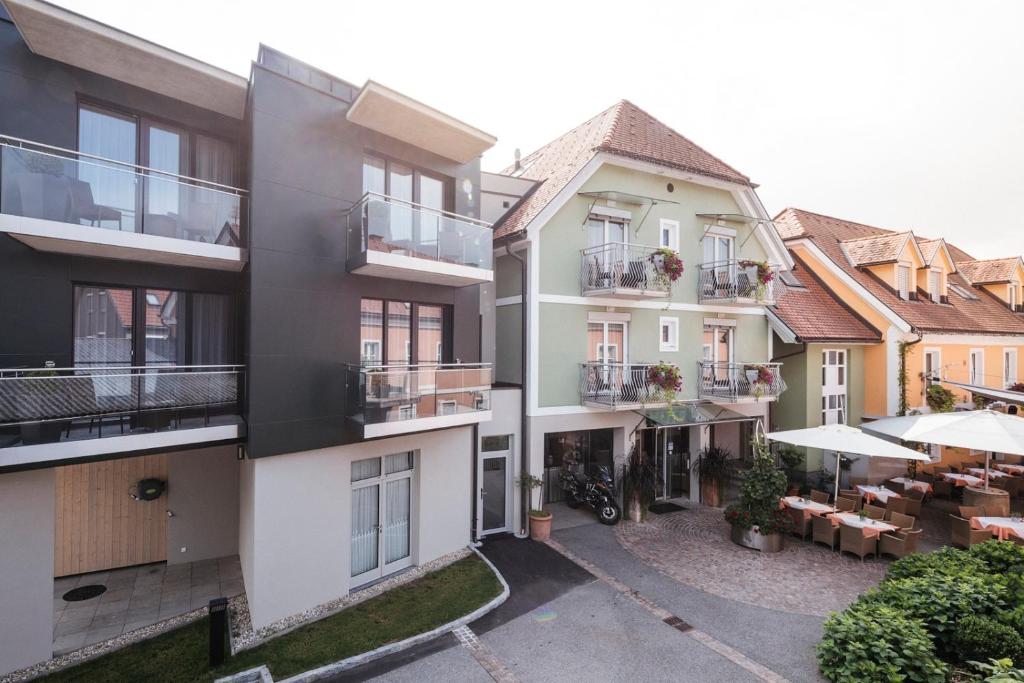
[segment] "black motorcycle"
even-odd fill
[[[562,469],[559,475],[560,484],[563,490],[566,502],[569,507],[574,509],[583,504],[587,504],[596,512],[598,520],[601,524],[612,525],[617,524],[621,517],[621,510],[616,500],[614,483],[611,475],[607,467],[600,467],[597,477],[590,477]]]

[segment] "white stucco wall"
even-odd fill
[[[53,614],[54,526],[54,472],[51,468],[33,471],[0,475],[0,589],[0,674],[22,668],[50,658],[52,653]]]
[[[522,445],[521,422],[521,388],[504,387],[491,389],[492,420],[479,425],[479,437],[511,435],[512,446],[511,491],[512,503],[511,508],[512,514],[510,525],[514,532],[521,532],[524,524],[521,512],[521,489],[514,484],[521,472]],[[482,513],[478,508],[477,515]]]
[[[252,620],[256,628],[347,594],[350,587],[350,487],[351,461],[413,450],[417,455],[413,492],[415,514],[412,532],[413,560],[417,565],[464,547],[470,540],[471,478],[474,454],[471,426],[344,446],[263,458],[246,462],[241,475],[240,553]]]
[[[173,564],[234,555],[238,552],[239,534],[239,464],[236,445],[229,445],[168,454],[168,510],[174,514],[167,521],[167,564]]]

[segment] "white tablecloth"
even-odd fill
[[[968,472],[983,479],[985,471],[983,468],[967,468]],[[1009,476],[1007,473],[992,469],[990,469],[989,474],[990,478],[1006,477]]]
[[[899,477],[891,479],[893,481],[902,484],[907,488],[916,489],[924,493],[930,492],[932,488],[931,484],[925,481],[913,480],[906,477]]]
[[[1006,472],[1017,475],[1024,475],[1024,465],[1011,464],[1007,463],[994,463],[993,466]]]
[[[788,506],[799,510],[803,510],[807,509],[817,513],[831,513],[835,511],[834,507],[830,505],[815,502],[809,499],[803,500],[795,496],[790,496],[783,499],[784,503]]]
[[[977,525],[984,529],[991,527],[998,527],[1002,529],[1009,529],[1020,538],[1024,538],[1024,520],[1001,517],[977,517],[972,519],[972,523]]]
[[[883,503],[887,503],[890,497],[901,497],[898,493],[888,489],[884,486],[864,485],[857,484],[856,488],[862,495],[869,494]]]
[[[971,475],[956,473],[944,472],[940,475],[949,481],[953,482],[962,481],[969,485],[974,486],[983,483],[983,480],[977,477]]]

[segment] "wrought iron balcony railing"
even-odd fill
[[[738,401],[753,399],[762,399],[771,400],[777,398],[787,387],[781,375],[781,363],[749,363],[698,361],[698,398],[714,398]]]
[[[698,282],[698,296],[700,302],[754,302],[764,304],[773,304],[781,290],[779,283],[779,266],[740,259],[701,264]]]
[[[198,366],[90,367],[0,370],[0,432],[19,436],[5,445],[20,445],[116,435],[136,432],[210,425],[211,421],[223,423],[223,416],[241,416],[239,401],[243,393],[244,365],[200,365]]]
[[[491,364],[472,363],[468,364],[373,365],[349,365],[347,369],[348,403],[348,414],[362,423],[364,427],[427,418],[474,414],[489,411],[492,374]]]
[[[492,229],[488,223],[376,193],[366,193],[347,213],[348,266],[350,270],[365,264],[367,252],[384,253],[475,268],[485,271],[493,270]]]
[[[609,243],[582,249],[581,254],[580,282],[582,295],[668,297],[671,293],[670,282],[658,269],[656,253],[658,249],[646,246],[621,243]]]
[[[582,404],[614,410],[619,409],[631,409],[639,405],[656,405],[665,401],[655,385],[648,380],[648,369],[655,364],[649,363],[619,363],[587,362],[580,365],[580,392]]]
[[[109,230],[145,234],[233,247],[242,246],[242,216],[246,206],[247,193],[242,189],[94,155],[12,137],[0,135],[0,213]]]

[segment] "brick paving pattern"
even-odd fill
[[[718,596],[761,607],[804,615],[823,616],[842,609],[883,578],[889,561],[869,559],[863,563],[853,556],[841,556],[827,547],[804,542],[794,536],[787,537],[783,552],[767,554],[737,546],[729,538],[729,525],[724,521],[721,510],[695,505],[687,511],[660,515],[651,514],[644,523],[622,522],[615,528],[618,543],[640,560],[676,581]]]

